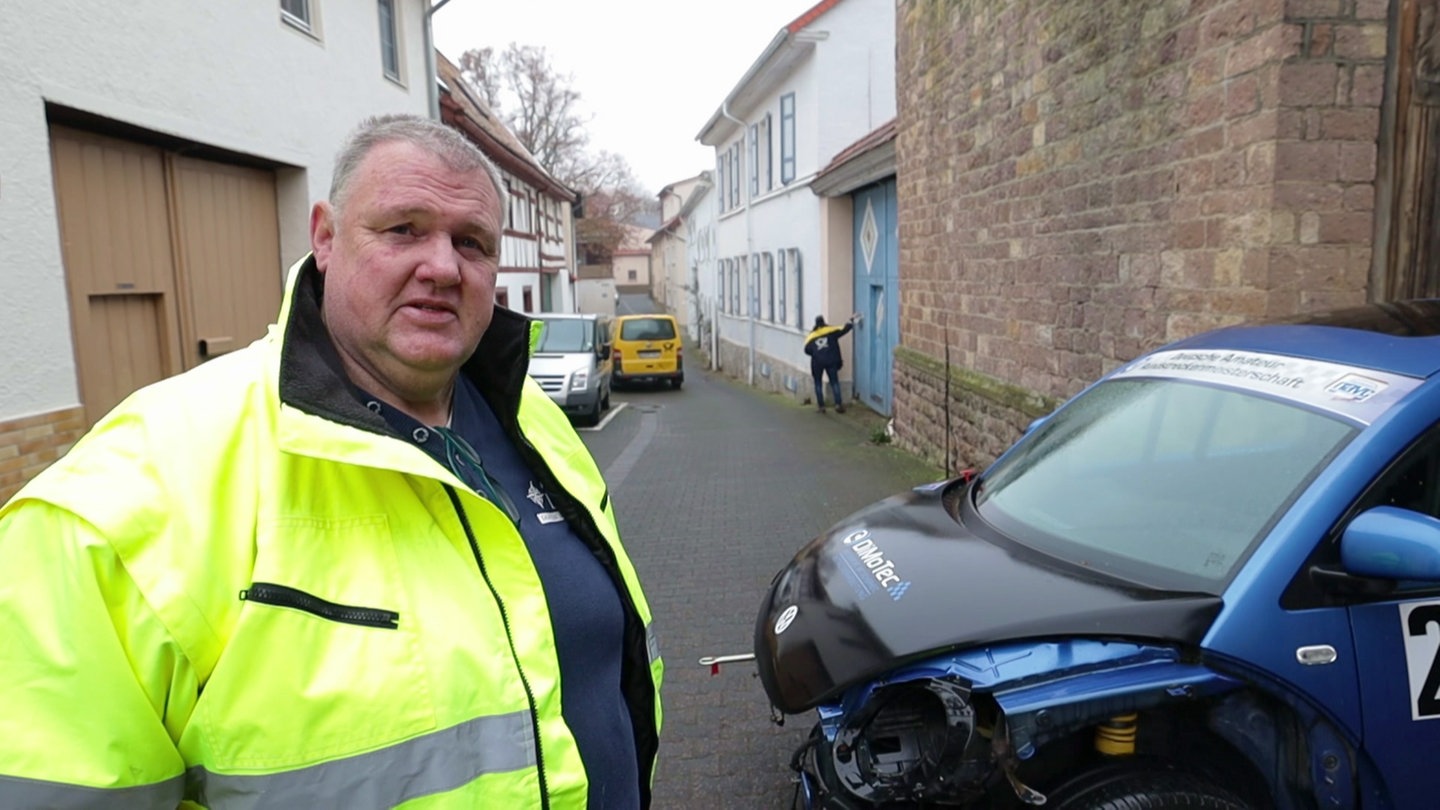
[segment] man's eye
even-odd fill
[[[413,235],[415,231],[414,227],[408,223],[393,226],[387,229],[388,232],[404,235]]]
[[[456,240],[456,245],[458,249],[468,252],[475,253],[485,257],[492,257],[496,254],[494,248],[490,243],[482,241],[478,239],[469,237],[461,237]]]

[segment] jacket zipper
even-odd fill
[[[534,738],[538,780],[540,785],[542,810],[549,810],[548,788],[545,770],[543,747],[541,743],[541,733],[534,695],[514,647],[512,630],[505,605],[491,582],[474,533],[460,499],[451,485],[445,484],[445,489],[460,520],[481,575],[500,612],[512,658],[526,695],[531,718]]]
[[[328,601],[291,587],[269,583],[257,582],[239,593],[240,600],[295,609],[339,623],[388,629],[398,628],[399,613],[388,610],[342,605]]]

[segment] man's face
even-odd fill
[[[392,142],[374,147],[356,169],[338,215],[328,203],[317,203],[311,215],[311,240],[316,262],[326,281],[322,309],[329,332],[354,383],[382,396],[388,392],[406,402],[421,402],[446,394],[456,372],[474,351],[491,320],[500,244],[500,202],[490,176],[482,169],[458,174],[426,150],[406,142]]]

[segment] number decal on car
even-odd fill
[[[1440,718],[1440,677],[1440,602],[1403,604],[1399,606],[1404,634],[1404,642],[1410,686],[1412,718],[1416,720]]]

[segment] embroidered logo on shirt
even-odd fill
[[[537,518],[541,524],[548,524],[563,521],[562,515],[554,509],[554,504],[547,492],[532,480],[529,484],[526,498],[537,506]]]

